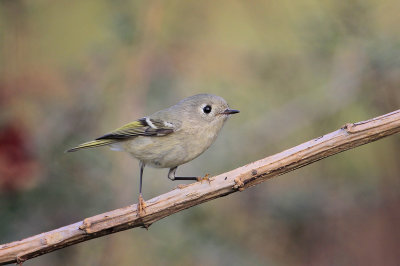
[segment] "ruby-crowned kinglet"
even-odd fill
[[[201,154],[213,143],[228,117],[232,114],[239,113],[238,110],[229,109],[227,102],[221,97],[210,94],[199,94],[184,99],[175,105],[138,120],[125,125],[105,135],[94,140],[81,144],[74,148],[67,150],[67,152],[71,152],[83,149],[108,145],[113,150],[123,151],[127,152],[140,161],[140,182],[138,212],[139,216],[144,210],[145,206],[142,196],[142,184],[143,168],[147,165],[157,168],[169,168],[168,178],[172,180],[198,180],[198,177],[176,177],[175,174],[178,166],[190,161],[197,157]]]

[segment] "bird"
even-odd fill
[[[169,168],[168,177],[171,181],[180,180],[202,180],[197,177],[177,177],[176,174],[177,167],[196,158],[209,148],[215,140],[223,126],[229,117],[234,114],[239,113],[240,110],[230,109],[228,104],[222,97],[211,94],[198,94],[186,98],[171,107],[161,110],[151,115],[139,119],[127,124],[91,141],[86,142],[68,150],[65,152],[74,152],[80,150],[104,146],[108,146],[113,150],[126,152],[139,161],[140,175],[137,213],[140,217],[146,213],[146,204],[142,196],[143,173],[145,166],[157,168]]]

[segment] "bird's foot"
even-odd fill
[[[141,217],[145,215],[146,213],[146,204],[141,194],[139,196],[137,207],[137,216]]]
[[[207,181],[210,185],[211,181],[209,178],[209,176],[211,175],[207,174],[203,177],[197,177],[197,181],[203,183],[203,181]]]

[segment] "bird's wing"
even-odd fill
[[[178,127],[173,123],[161,120],[162,119],[146,118],[146,117],[138,120],[125,125],[111,132],[92,141],[86,142],[66,151],[67,152],[71,152],[83,149],[91,148],[95,147],[108,145],[131,138],[138,136],[165,136],[175,131]]]
[[[138,136],[164,136],[169,134],[173,132],[176,128],[174,124],[160,119],[148,118],[142,118],[138,120],[125,125],[107,134],[96,139],[97,140],[103,140],[107,139],[111,140],[123,140]]]

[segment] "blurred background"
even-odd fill
[[[178,169],[178,175],[219,174],[275,153],[337,129],[346,123],[368,119],[398,109],[400,105],[400,2],[396,0],[375,1],[371,0],[227,1],[98,1],[0,0],[0,244],[13,241],[79,221],[86,217],[135,203],[138,195],[138,163],[127,155],[102,148],[64,155],[64,150],[99,136],[126,123],[169,106],[190,95],[207,92],[222,96],[241,113],[228,121],[215,144],[200,157]],[[396,135],[329,158],[244,191],[184,211],[155,223],[148,231],[141,229],[129,230],[76,245],[28,261],[23,265],[212,265],[394,265],[399,263],[400,229],[400,137]],[[179,184],[166,179],[168,170],[145,168],[144,197],[148,199],[171,190]]]

